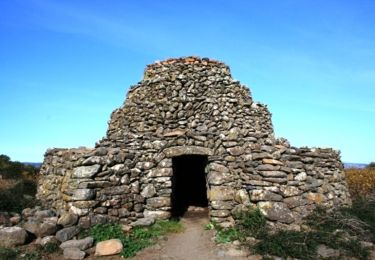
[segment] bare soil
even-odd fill
[[[208,213],[207,209],[204,210],[190,210],[180,219],[185,229],[183,232],[169,235],[166,238],[155,245],[140,252],[132,259],[143,260],[197,260],[220,259],[247,259],[249,258],[230,256],[217,246],[213,240],[214,235],[214,231],[210,230],[205,230],[205,225],[209,223]]]

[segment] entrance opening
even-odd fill
[[[199,155],[184,155],[172,158],[173,167],[172,188],[172,217],[181,217],[186,211],[189,206],[206,207],[208,206],[206,178],[205,168],[207,164],[207,156]]]

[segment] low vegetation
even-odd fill
[[[347,182],[351,193],[352,197],[364,196],[368,194],[375,194],[375,163],[371,163],[367,168],[363,169],[349,169],[345,170]]]
[[[96,242],[102,241],[115,238],[121,240],[124,248],[121,254],[121,256],[126,258],[134,256],[137,252],[155,243],[158,237],[165,235],[169,233],[175,233],[183,231],[183,227],[180,222],[172,220],[160,220],[153,225],[149,227],[136,227],[128,233],[123,232],[121,225],[117,224],[100,224],[96,225],[89,229],[84,231],[81,235],[81,237],[92,236]]]
[[[58,244],[54,243],[47,243],[47,244],[43,246],[37,245],[36,244],[31,247],[26,247],[14,249],[12,248],[0,248],[0,260],[14,260],[18,259],[29,260],[35,260],[46,259],[45,256],[51,256],[49,255],[53,253],[57,253],[61,252]],[[47,260],[51,258],[47,257]]]
[[[33,167],[34,166],[25,165],[19,162],[12,161],[8,156],[4,155],[0,155],[0,174],[1,178],[0,183],[0,211],[17,212],[21,212],[23,208],[31,207],[35,205],[34,195],[35,196],[37,188],[37,175],[38,169]]]
[[[358,199],[354,200],[352,207],[347,207],[328,212],[323,208],[318,208],[304,220],[305,229],[303,231],[289,230],[282,230],[274,231],[268,228],[266,221],[259,209],[250,208],[240,214],[236,225],[232,228],[224,229],[215,223],[210,223],[207,228],[216,228],[216,243],[228,243],[237,240],[250,249],[253,253],[260,254],[264,256],[276,256],[284,258],[313,259],[320,258],[317,254],[318,248],[321,245],[337,250],[343,255],[360,259],[368,259],[370,253],[369,248],[362,245],[361,241],[375,242],[375,201],[375,197],[368,197],[365,199]],[[254,244],[254,240],[248,240],[249,236],[260,242]]]

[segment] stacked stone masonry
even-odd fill
[[[236,212],[250,205],[259,207],[270,221],[289,224],[296,223],[318,205],[332,207],[351,203],[338,151],[330,149],[291,147],[286,139],[275,139],[270,114],[266,106],[253,101],[249,89],[232,78],[229,67],[220,62],[204,58],[188,57],[157,62],[147,67],[142,81],[131,87],[123,106],[112,113],[106,137],[97,143],[95,148],[51,149],[46,152],[39,183],[38,196],[45,206],[52,207],[60,213],[69,211],[80,216],[79,225],[88,226],[109,221],[130,223],[144,217],[167,218],[171,217],[173,189],[173,158],[185,155],[200,155],[207,157],[207,164],[205,168],[209,214],[211,219],[230,226]],[[192,185],[191,194],[196,191]]]

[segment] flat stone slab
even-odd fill
[[[164,153],[167,157],[174,157],[184,155],[213,155],[213,150],[208,148],[196,146],[178,146],[174,147],[165,148]]]

